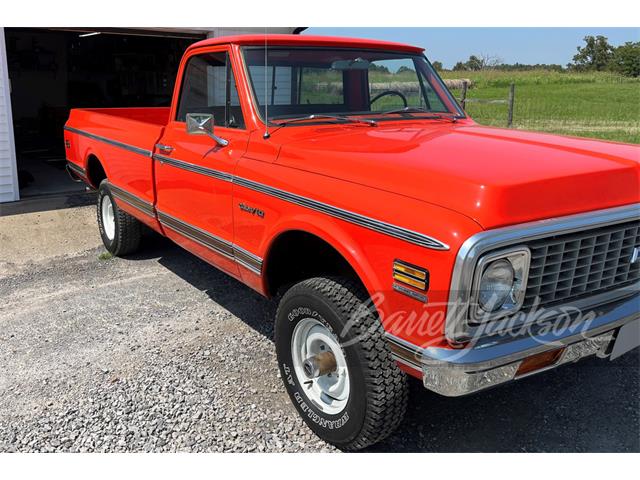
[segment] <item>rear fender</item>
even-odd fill
[[[80,158],[83,158],[83,167],[88,174],[89,160],[92,156],[96,158],[102,167],[107,177],[107,178],[111,178],[110,171],[109,167],[101,150],[98,145],[88,145],[83,151]],[[95,185],[95,189],[99,187],[99,185]]]

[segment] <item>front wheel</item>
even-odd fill
[[[384,338],[384,331],[374,310],[367,307],[368,294],[356,283],[344,278],[314,278],[300,282],[287,291],[280,302],[276,318],[275,341],[280,370],[287,391],[294,405],[306,423],[322,439],[344,450],[360,450],[385,438],[399,425],[405,413],[407,401],[407,389],[406,376],[398,367]]]
[[[118,208],[112,194],[107,180],[103,180],[100,184],[98,191],[97,210],[97,216],[99,229],[102,240],[105,247],[110,253],[116,256],[121,256],[133,253],[139,249],[142,233],[142,223],[129,214]]]

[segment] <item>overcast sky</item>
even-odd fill
[[[640,29],[636,28],[414,28],[338,28],[310,27],[303,34],[346,36],[396,41],[424,47],[428,58],[432,61],[439,60],[449,69],[458,61],[467,59],[472,54],[485,54],[497,56],[506,63],[522,63],[529,64],[544,63],[565,65],[571,61],[577,46],[582,44],[582,39],[588,35],[605,35],[613,46],[629,41],[640,41]]]

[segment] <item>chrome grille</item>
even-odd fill
[[[527,243],[532,255],[527,288],[522,310],[530,309],[539,296],[539,306],[546,307],[579,299],[632,284],[640,279],[640,261],[631,263],[634,248],[640,245],[640,222],[633,221],[535,240]]]

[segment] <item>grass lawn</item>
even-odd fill
[[[630,78],[607,72],[577,73],[538,70],[508,72],[496,70],[478,72],[460,71],[445,71],[440,74],[444,79],[470,79],[474,84],[468,91],[466,109],[469,115],[480,124],[507,127],[507,101],[510,83],[515,83],[514,128],[640,144],[640,78]],[[309,77],[303,85],[303,103],[338,104],[343,103],[341,75],[334,72],[323,73]],[[388,73],[373,71],[368,75],[372,85],[372,96],[387,90],[402,90],[411,105],[421,105],[415,72]],[[374,109],[378,111],[402,107],[402,103],[398,96],[386,96],[375,102]],[[430,104],[437,110],[437,100],[431,98]],[[460,90],[452,90],[457,99],[462,95]]]
[[[483,72],[441,72],[442,78],[468,78],[475,84],[468,92],[467,111],[478,123],[497,126],[507,126],[507,103],[474,103],[474,99],[490,100],[507,99],[510,83],[515,82],[514,128],[536,130],[567,135],[573,135],[640,144],[640,79],[627,78],[617,75],[601,72],[580,74],[539,71],[515,72],[488,71]],[[454,95],[460,97],[460,91],[453,90]]]

